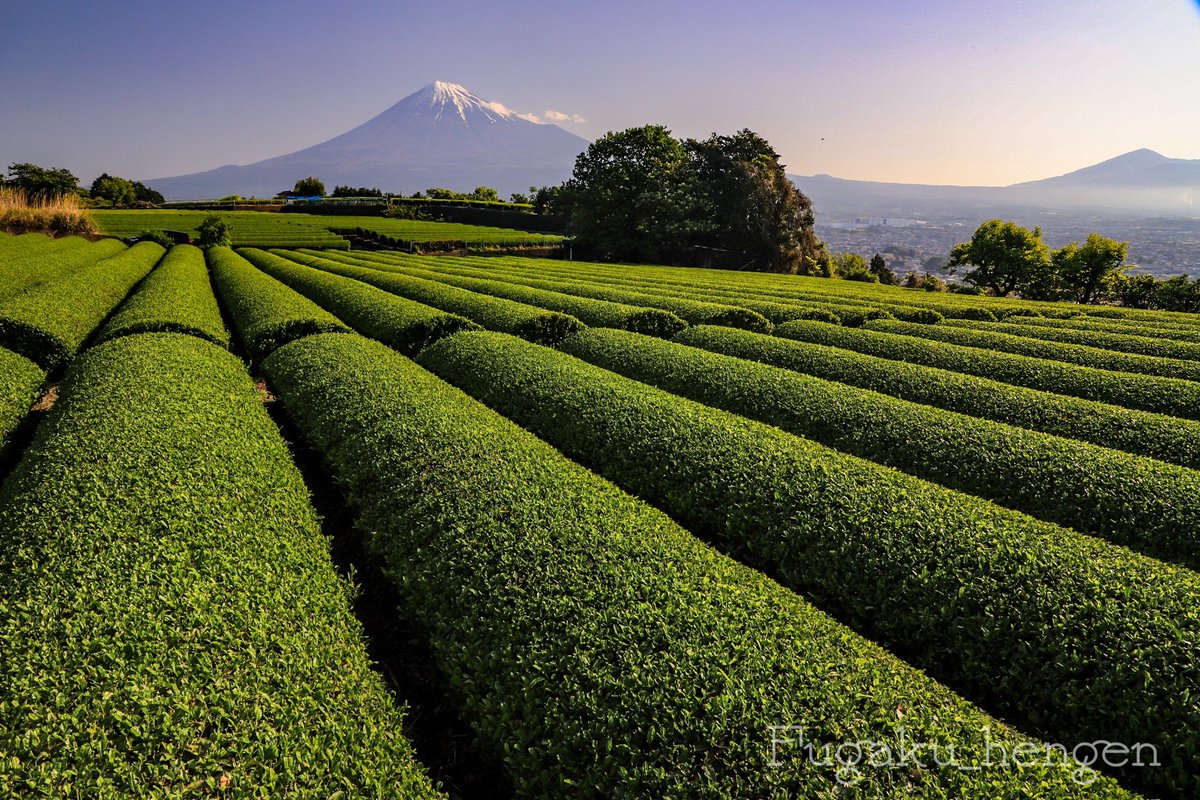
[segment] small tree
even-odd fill
[[[873,283],[878,281],[878,276],[872,272],[865,259],[859,254],[846,252],[835,256],[833,260],[833,269],[835,276],[847,280]]]
[[[948,266],[952,269],[963,266],[974,267],[964,277],[969,284],[990,288],[997,296],[1006,296],[1014,291],[1020,291],[1024,295],[1045,293],[1053,275],[1053,271],[1049,250],[1041,238],[1041,229],[1036,227],[1031,231],[1012,222],[995,219],[984,222],[976,231],[969,242],[959,243],[952,248]]]
[[[1061,283],[1080,302],[1086,304],[1091,303],[1100,289],[1128,267],[1124,266],[1128,242],[1119,242],[1092,232],[1083,245],[1073,242],[1054,252],[1052,257],[1053,265]]]
[[[899,281],[894,271],[890,269],[881,254],[876,253],[872,258],[869,264],[869,268],[871,272],[876,278],[879,283],[887,285],[897,285]]]
[[[201,247],[222,246],[230,246],[232,242],[231,238],[232,226],[219,215],[213,214],[206,217],[197,228],[198,236],[197,244]]]
[[[93,182],[90,192],[93,199],[105,199],[114,207],[125,207],[133,204],[137,197],[135,186],[132,181],[104,173]]]
[[[319,179],[311,176],[299,180],[296,182],[293,193],[301,197],[324,197],[326,192],[323,182]]]
[[[500,198],[496,189],[484,186],[480,186],[475,188],[473,192],[468,197],[468,199],[480,201],[485,201],[498,202]]]
[[[79,189],[77,177],[65,168],[43,168],[30,163],[12,163],[8,169],[7,186],[24,190],[31,199],[47,199],[69,194],[75,194]]]

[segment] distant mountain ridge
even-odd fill
[[[1166,216],[1193,217],[1200,214],[1200,160],[1172,159],[1148,149],[1141,149],[1059,176],[1000,187],[922,185],[843,180],[826,175],[789,177],[812,199],[818,215],[918,216],[957,211],[990,211],[997,214],[1008,208],[1115,211]]]
[[[401,100],[377,116],[339,136],[298,151],[246,165],[230,165],[207,171],[146,181],[169,200],[210,199],[233,194],[268,197],[293,186],[297,179],[312,175],[321,179],[330,190],[335,184],[375,187],[388,191],[409,193],[436,186],[467,192],[482,184],[496,189],[504,196],[537,185],[558,184],[570,176],[576,157],[590,142],[557,126],[530,122],[498,103],[484,100],[458,84],[436,81]]]

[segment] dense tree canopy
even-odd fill
[[[293,194],[302,197],[323,197],[326,193],[326,189],[324,184],[320,179],[310,176],[297,181],[293,190]]]
[[[1052,260],[1057,274],[1066,294],[1083,303],[1090,303],[1100,289],[1123,269],[1128,247],[1127,242],[1118,242],[1092,232],[1083,245],[1073,242],[1054,252]]]
[[[968,283],[989,289],[999,296],[1005,296],[1017,290],[1026,296],[1039,296],[1045,292],[1053,272],[1049,247],[1042,241],[1040,228],[1036,227],[1031,231],[1012,222],[995,219],[983,223],[975,232],[969,242],[956,244],[952,249],[948,266],[952,269],[965,266],[973,268],[963,276]]]
[[[787,178],[775,152],[766,141],[748,129],[731,136],[714,135],[705,140],[676,140],[664,126],[649,125],[604,135],[578,157],[572,178],[565,186],[558,205],[570,216],[570,231],[580,246],[605,259],[684,264],[694,259],[697,249],[723,252],[739,266],[762,270],[798,272],[823,255],[823,248],[814,235],[811,204]]]
[[[103,173],[93,182],[90,190],[92,198],[106,200],[114,206],[128,206],[134,203],[136,199],[136,194],[133,181]]]
[[[76,193],[79,189],[78,178],[69,170],[62,168],[43,168],[30,163],[12,163],[8,169],[8,177],[3,183],[7,186],[23,190],[31,197],[47,198]]]

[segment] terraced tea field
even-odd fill
[[[826,279],[504,257],[454,257],[316,247],[199,248],[0,236],[0,432],[7,463],[0,508],[0,793],[11,796],[169,796],[870,798],[1194,798],[1200,789],[1200,319],[1188,315],[933,294]],[[432,677],[408,688],[415,664],[388,661],[389,638]],[[428,732],[430,715],[462,732],[449,751]],[[382,602],[367,615],[351,600],[354,575]],[[322,522],[312,498],[342,510]]]
[[[149,230],[159,229],[185,231],[195,235],[199,225],[208,215],[215,214],[231,223],[233,246],[278,247],[311,247],[325,249],[349,249],[348,241],[337,232],[355,231],[380,237],[388,244],[406,248],[434,243],[464,247],[544,247],[561,245],[562,236],[495,227],[368,216],[321,215],[247,211],[158,210],[99,210],[92,212],[102,232],[124,238]]]

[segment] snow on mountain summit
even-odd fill
[[[457,116],[464,122],[470,124],[472,117],[494,123],[512,120],[518,118],[515,113],[499,103],[485,100],[472,93],[461,85],[437,80],[401,101],[399,105],[408,106],[414,110],[420,110],[431,115],[434,120],[440,120],[444,115]]]

